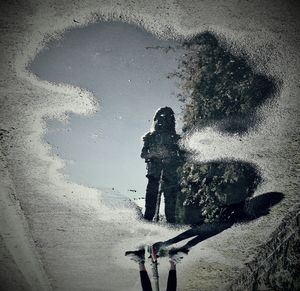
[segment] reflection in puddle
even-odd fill
[[[142,143],[142,136],[149,130],[152,125],[153,116],[157,109],[164,106],[169,106],[174,110],[177,123],[177,131],[181,131],[180,118],[180,103],[177,97],[177,80],[167,76],[177,69],[178,59],[184,52],[179,43],[174,41],[159,40],[155,36],[136,26],[117,22],[112,23],[106,22],[68,31],[61,40],[57,40],[50,43],[47,50],[42,51],[35,59],[29,69],[40,78],[54,83],[65,83],[79,86],[92,92],[99,102],[99,111],[91,117],[85,118],[72,114],[67,125],[54,120],[48,121],[48,132],[45,138],[53,147],[54,152],[67,161],[65,172],[73,182],[113,191],[134,199],[144,196],[147,181],[145,177],[146,172],[144,160],[140,158]]]
[[[247,180],[248,186],[242,194],[251,195],[250,186],[256,184],[249,177],[240,173],[244,165],[250,173],[252,168],[241,162],[218,162],[210,171],[212,176],[218,183],[206,185],[207,168],[202,174],[197,166],[191,168],[180,152],[177,142],[180,138],[181,127],[186,134],[196,129],[215,124],[219,130],[235,134],[244,134],[257,123],[256,109],[274,94],[276,88],[274,81],[263,75],[256,74],[243,58],[239,58],[224,49],[212,33],[204,33],[182,43],[160,40],[144,30],[130,24],[106,22],[67,32],[63,40],[52,42],[48,50],[41,53],[31,65],[30,69],[41,78],[52,82],[72,84],[90,90],[99,100],[100,109],[93,117],[85,118],[70,114],[70,124],[62,124],[55,121],[48,122],[49,130],[46,138],[55,148],[56,154],[61,155],[67,162],[66,172],[74,182],[100,188],[106,199],[116,204],[127,196],[135,201],[139,206],[144,207],[144,198],[146,190],[146,208],[144,217],[148,220],[159,220],[160,209],[164,208],[164,203],[160,203],[161,192],[166,200],[165,209],[166,221],[173,223],[196,222],[190,220],[191,210],[184,219],[185,207],[189,201],[197,201],[196,213],[201,212],[204,197],[220,196],[220,192],[224,194],[230,181]],[[156,120],[158,108],[170,109],[177,122],[175,127],[174,120],[161,132],[155,126],[160,123]],[[242,187],[239,183],[235,183],[228,195],[241,195],[239,191]],[[183,122],[180,118],[180,99],[185,102]],[[147,172],[148,184],[146,189],[145,169],[143,158],[147,164]],[[205,137],[202,144],[208,146],[213,142]],[[153,125],[153,117],[155,112],[156,123],[150,132],[145,135]],[[193,190],[193,185],[201,183],[201,187]],[[177,81],[180,81],[183,90],[179,91]],[[141,157],[142,135],[144,143]],[[209,207],[209,211],[216,207]]]

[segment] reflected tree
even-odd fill
[[[181,101],[185,102],[184,118],[184,132],[197,128],[214,124],[218,126],[220,130],[231,133],[236,133],[241,134],[246,132],[259,121],[256,112],[257,108],[273,96],[278,88],[277,87],[274,79],[265,75],[256,73],[248,63],[245,57],[239,57],[226,50],[217,38],[212,33],[206,32],[184,42],[184,46],[187,51],[179,65],[178,70],[175,74],[182,80],[182,92],[179,97]]]
[[[249,163],[238,161],[217,161],[213,162],[197,164],[190,162],[186,162],[178,170],[180,179],[181,191],[177,201],[177,223],[197,224],[224,221],[229,219],[231,215],[237,216],[236,209],[249,197],[253,194],[257,186],[261,180],[258,169],[253,165]]]

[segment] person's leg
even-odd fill
[[[152,287],[151,282],[148,275],[147,271],[145,267],[144,262],[143,262],[139,264],[140,276],[140,277],[142,288],[143,291],[152,291]]]
[[[174,249],[169,250],[169,257],[170,267],[168,279],[167,284],[167,291],[175,291],[177,287],[177,279],[176,268],[176,264],[180,263],[183,258],[187,255],[188,255],[189,250],[180,251],[173,248]]]
[[[177,181],[173,181],[166,178],[164,181],[164,186],[163,190],[165,201],[165,213],[167,222],[172,223],[176,223],[176,219],[175,215],[176,211],[176,200],[179,190],[179,188],[177,184]]]
[[[143,291],[152,291],[151,281],[150,280],[145,267],[145,250],[144,245],[137,250],[133,251],[127,251],[125,252],[125,256],[126,256],[137,263],[138,263],[139,267],[140,274],[140,278]]]
[[[198,232],[193,228],[192,228],[168,240],[164,241],[160,241],[153,244],[153,246],[158,252],[160,248],[164,248],[181,241],[191,237],[199,235],[198,234]]]
[[[169,246],[176,243],[189,238],[192,237],[199,235],[198,226],[197,228],[193,228],[189,229],[178,235],[164,242],[162,242],[160,243],[164,246]]]
[[[227,229],[231,227],[233,223],[206,223],[208,224],[204,224],[198,227],[194,233],[198,232],[198,236],[191,240],[186,244],[181,248],[187,249],[189,249],[191,248],[202,241],[206,240],[207,239],[220,233],[226,229]]]
[[[148,182],[146,191],[145,210],[144,218],[150,221],[152,221],[155,214],[156,208],[157,198],[158,194],[159,182],[159,177],[157,177],[150,175],[152,176],[148,176]]]
[[[177,279],[176,268],[176,264],[174,262],[170,261],[170,268],[168,278],[167,284],[167,288],[166,291],[175,291],[177,288]]]
[[[165,213],[167,222],[172,223],[176,223],[176,216],[175,218],[176,210],[176,202],[178,194],[180,190],[177,173],[176,174],[177,164],[168,163],[163,165],[163,178],[162,176],[163,184],[163,190],[165,201]]]
[[[173,244],[177,243],[188,238],[196,236],[196,238],[195,238],[182,247],[184,249],[188,249],[192,247],[198,243],[221,232],[226,229],[231,227],[233,223],[207,223],[190,229],[170,239],[163,242],[158,242],[153,245],[157,250],[160,248],[169,246]]]

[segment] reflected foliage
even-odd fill
[[[188,223],[195,224],[222,221],[229,221],[232,215],[239,216],[237,212],[242,207],[247,197],[250,197],[254,192],[261,179],[258,171],[255,166],[249,163],[234,161],[217,161],[208,163],[196,164],[191,162],[187,162],[181,167],[178,170],[180,178],[181,192],[177,200],[177,223]]]
[[[248,65],[245,58],[235,56],[222,47],[222,46],[213,34],[209,33],[205,33],[197,36],[188,41],[184,42],[184,47],[188,50],[179,66],[179,70],[175,73],[182,81],[182,94],[179,96],[181,101],[186,103],[184,114],[184,131],[190,130],[196,127],[201,127],[213,124],[217,124],[221,130],[231,133],[244,133],[258,120],[255,114],[256,108],[262,104],[274,94],[276,88],[274,80],[263,75],[255,73],[253,69]]]

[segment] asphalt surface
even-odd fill
[[[262,170],[264,182],[256,194],[272,191],[284,192],[286,199],[274,208],[269,216],[261,218],[246,225],[238,225],[198,245],[191,252],[178,268],[178,290],[213,290],[222,289],[240,273],[245,264],[255,256],[257,248],[265,243],[290,208],[300,200],[297,191],[299,183],[299,19],[299,4],[295,1],[118,1],[14,1],[1,3],[0,71],[1,103],[1,224],[0,235],[1,283],[8,290],[121,290],[139,290],[138,267],[123,256],[125,250],[135,248],[138,244],[167,239],[181,231],[138,221],[133,209],[107,206],[104,202],[100,192],[95,189],[66,182],[62,173],[64,162],[58,157],[50,156],[50,146],[42,142],[47,118],[67,119],[66,111],[84,115],[93,114],[97,108],[94,96],[83,88],[52,84],[38,79],[26,70],[27,65],[51,38],[62,36],[63,30],[101,20],[116,19],[138,23],[161,37],[183,38],[207,30],[215,32],[235,54],[245,53],[255,68],[280,80],[281,88],[272,104],[268,104],[260,110],[264,121],[245,137],[227,137],[209,130],[195,134],[185,144],[195,150],[198,160],[218,158],[237,158],[255,162]],[[166,284],[167,261],[162,261],[160,266],[162,290]]]

